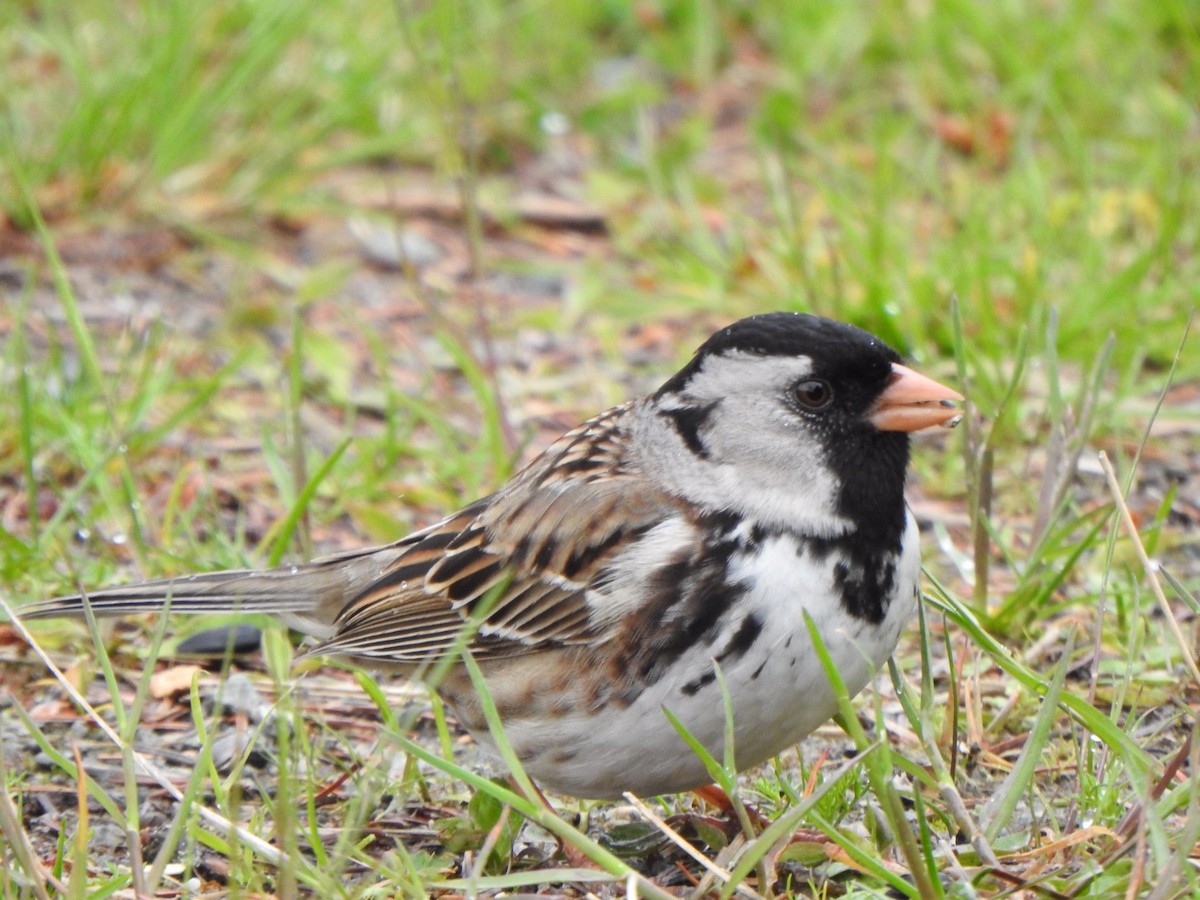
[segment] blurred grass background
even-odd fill
[[[929,566],[997,632],[1043,654],[1075,620],[1094,628],[1112,720],[1131,723],[1185,698],[1171,693],[1186,655],[1148,604],[1132,551],[1116,534],[1102,481],[1077,484],[1075,462],[1103,446],[1128,480],[1200,292],[1200,6],[1188,0],[945,2],[655,2],[215,0],[209,3],[17,0],[0,5],[0,284],[4,296],[0,433],[0,586],[19,600],[126,577],[249,563],[390,538],[496,486],[526,452],[575,419],[654,385],[713,327],[745,314],[787,307],[848,319],[881,334],[933,375],[962,385],[973,403],[969,426],[945,453],[922,447],[915,460],[923,499],[936,504]],[[1133,492],[1150,548],[1194,561],[1197,532],[1170,509],[1196,488],[1196,400],[1184,391]],[[1074,734],[1090,819],[1111,826],[1150,790],[1120,766],[1093,762]],[[1003,681],[983,732],[1037,734],[1029,759],[1051,751],[1030,681]],[[386,279],[361,223],[430,242],[437,264],[403,259]],[[1188,831],[1172,819],[1189,802],[1185,792],[1159,808],[1152,871],[1171,872]],[[1186,387],[1200,376],[1200,356],[1186,348],[1170,378]],[[1002,652],[968,629],[982,665]],[[1135,771],[1134,750],[1102,738],[1105,747]],[[1015,790],[1043,791],[1031,765]],[[71,648],[79,635],[57,630],[45,637]],[[1145,875],[1121,869],[1121,892]]]
[[[482,181],[510,176],[540,157],[550,166],[562,130],[569,132],[579,193],[608,213],[616,251],[603,272],[602,312],[640,314],[647,284],[670,307],[744,310],[796,305],[856,319],[912,349],[948,348],[947,303],[957,294],[975,347],[993,358],[1010,353],[1023,327],[1040,334],[1051,306],[1060,309],[1059,349],[1068,358],[1088,359],[1109,333],[1138,324],[1141,338],[1116,347],[1122,373],[1169,360],[1196,296],[1198,27],[1194,3],[879,2],[859,4],[767,2],[381,2],[122,3],[49,1],[8,3],[0,14],[5,172],[0,203],[15,226],[29,228],[31,198],[48,218],[130,216],[203,233],[216,219],[311,213],[333,201],[322,179],[342,167],[416,165],[443,182],[473,170]]]

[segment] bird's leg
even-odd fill
[[[694,796],[731,818],[735,819],[735,811],[733,802],[726,792],[715,783],[691,790]],[[791,835],[790,842],[809,842],[823,844],[828,840],[824,833],[814,829],[800,828]],[[760,831],[771,825],[771,820],[751,805],[743,805],[746,813],[754,827]]]
[[[597,869],[600,867],[576,847],[557,835],[553,835],[558,849],[571,867]],[[533,790],[543,807],[552,814],[558,816],[557,812],[536,783],[530,781]],[[506,779],[510,787],[518,794],[524,794],[523,789],[512,775],[507,775]]]
[[[714,783],[693,789],[691,793],[703,802],[732,818],[736,817],[735,805],[725,790]],[[745,810],[755,828],[761,830],[771,823],[769,819],[752,806],[744,805]]]

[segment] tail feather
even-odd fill
[[[107,617],[168,610],[180,614],[259,613],[276,614],[300,630],[324,637],[340,609],[375,579],[394,555],[385,549],[371,553],[347,554],[301,565],[264,570],[229,570],[163,579],[113,587],[24,604],[18,611],[23,620],[85,616],[85,605],[91,607],[94,615]]]

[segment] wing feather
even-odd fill
[[[636,466],[627,458],[624,425],[629,406],[609,411],[568,434],[513,479],[505,489],[404,540],[398,555],[377,580],[348,602],[334,621],[334,634],[312,652],[333,652],[393,663],[416,665],[432,661],[449,652],[474,611],[486,597],[491,603],[468,647],[481,659],[526,653],[532,648],[586,644],[600,640],[613,626],[607,617],[594,615],[589,586],[606,565],[661,521],[680,512],[678,502],[642,483]]]
[[[391,545],[352,551],[301,565],[262,571],[217,572],[94,591],[87,598],[96,614],[112,615],[170,608],[181,613],[244,611],[274,613],[322,641],[310,653],[341,653],[382,664],[414,667],[445,656],[459,641],[464,627],[487,599],[489,606],[468,646],[481,658],[524,654],[531,649],[584,645],[602,641],[616,626],[632,598],[628,586],[639,582],[643,556],[637,544],[658,525],[681,516],[681,504],[647,482],[629,449],[629,419],[633,404],[605,412],[564,436],[518,474],[501,491]],[[77,594],[25,606],[22,613],[34,618],[83,614],[85,599]]]

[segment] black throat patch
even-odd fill
[[[896,569],[901,552],[906,520],[904,485],[909,452],[907,434],[877,432],[868,440],[851,445],[859,450],[827,455],[827,463],[840,482],[837,509],[839,515],[853,523],[853,530],[843,536],[821,539],[807,536],[798,540],[802,550],[818,559],[834,558],[833,579],[843,608],[850,614],[875,625],[882,621],[896,589]]]

